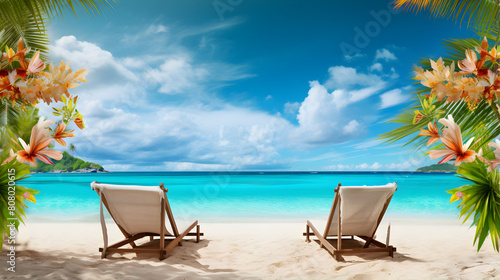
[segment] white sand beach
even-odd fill
[[[177,247],[168,258],[160,262],[156,256],[140,254],[113,255],[101,260],[97,247],[102,246],[101,226],[97,223],[29,223],[20,230],[17,249],[16,273],[7,271],[6,256],[7,251],[3,250],[0,259],[2,266],[1,279],[217,279],[500,279],[500,255],[494,252],[488,242],[478,254],[472,244],[474,230],[453,220],[409,221],[396,221],[392,220],[391,243],[398,248],[393,259],[382,253],[345,256],[345,261],[338,262],[315,242],[307,243],[301,234],[305,229],[305,223],[204,223],[200,221],[205,236],[199,244],[192,241],[185,241],[182,247]],[[122,235],[114,225],[107,225],[111,242],[120,240]],[[378,239],[385,240],[386,224],[382,223],[378,233]],[[325,221],[313,221],[321,229]]]

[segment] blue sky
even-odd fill
[[[71,140],[77,147],[77,156],[99,163],[109,170],[165,171],[206,170],[413,170],[422,165],[433,163],[419,152],[393,145],[382,144],[376,136],[397,126],[385,123],[412,102],[412,67],[422,57],[438,57],[444,54],[442,39],[474,37],[472,32],[450,21],[430,19],[426,14],[397,13],[390,9],[389,1],[260,1],[237,0],[185,1],[122,1],[102,17],[89,17],[80,12],[78,19],[70,16],[52,21],[49,28],[52,61],[71,60],[72,69],[84,67],[89,70],[88,83],[74,90],[81,98],[79,106],[85,117],[87,128]],[[41,107],[42,114],[48,115],[48,108]]]

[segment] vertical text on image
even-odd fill
[[[16,238],[17,234],[16,227],[18,220],[15,212],[16,208],[15,203],[16,205],[16,190],[15,175],[16,169],[12,168],[8,170],[8,212],[10,217],[8,219],[8,229],[9,227],[8,235],[8,239],[7,243],[9,246],[7,249],[7,255],[8,271],[15,272],[16,262],[16,246],[15,248]]]

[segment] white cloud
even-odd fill
[[[80,95],[80,106],[85,106],[86,102],[93,100],[99,100],[106,101],[108,107],[136,107],[143,103],[143,97],[145,94],[145,86],[141,79],[139,74],[129,69],[121,60],[116,58],[109,52],[92,43],[78,40],[73,36],[63,36],[51,45],[51,57],[57,62],[61,60],[70,61],[70,69],[77,70],[85,67],[89,73],[86,78],[88,82],[81,85],[81,86],[71,90],[71,93]],[[49,106],[40,105],[42,110],[50,110]]]
[[[233,168],[229,165],[215,164],[203,164],[188,162],[165,162],[165,170],[170,171],[213,171],[230,170]]]
[[[201,26],[188,28],[189,29],[180,30],[178,35],[182,38],[190,36],[194,36],[223,30],[228,29],[236,25],[243,23],[244,21],[242,18],[238,17],[233,17],[233,18],[211,24],[206,24]]]
[[[346,141],[364,134],[364,129],[357,120],[350,119],[346,119],[346,116],[342,113],[342,109],[353,100],[348,98],[350,92],[336,91],[329,93],[326,88],[317,81],[310,82],[310,89],[306,98],[301,104],[297,118],[300,127],[294,132],[296,137],[301,139],[306,143],[316,145],[323,145],[327,143],[337,143]]]
[[[265,100],[269,100],[273,98],[272,95],[267,95],[265,98]]]
[[[157,69],[149,69],[145,74],[146,79],[153,84],[157,84],[160,85],[158,92],[169,94],[177,94],[193,88],[207,77],[209,73],[206,69],[199,67],[194,67],[187,58],[180,57],[178,58],[173,58],[165,60]]]
[[[377,60],[381,59],[386,61],[387,62],[392,60],[396,60],[397,58],[393,53],[388,50],[384,48],[385,49],[380,49],[376,50],[375,60]]]
[[[144,73],[144,79],[152,85],[159,86],[158,92],[169,94],[189,93],[190,94],[203,92],[206,85],[217,82],[222,82],[219,86],[224,86],[223,82],[234,81],[253,77],[254,75],[246,73],[246,67],[243,65],[233,65],[221,63],[215,63],[195,64],[190,56],[186,54],[181,54],[165,58],[164,62],[157,68],[148,68]]]
[[[376,170],[381,168],[383,166],[377,162],[376,162],[374,163],[370,166],[370,169]]]
[[[384,166],[377,162],[372,163],[374,164],[364,163],[362,163],[355,166],[356,169],[363,170],[377,170],[383,167]]]
[[[339,164],[335,165],[332,165],[323,167],[322,169],[326,171],[333,171],[337,170],[338,171],[351,170],[355,167],[352,165],[348,165]]]
[[[396,71],[394,67],[391,67],[391,74],[389,75],[391,79],[395,79],[399,78],[399,75]]]
[[[102,71],[107,71],[105,77],[109,83],[120,83],[125,79],[131,80],[131,82],[135,82],[139,81],[136,75],[117,61],[110,52],[102,49],[95,44],[84,41],[78,41],[75,36],[64,36],[55,41],[54,45],[51,45],[51,52],[54,56],[65,60],[66,61],[71,60],[71,67],[74,69],[86,68],[92,75],[98,69]],[[117,76],[123,80],[116,81]],[[95,75],[97,79],[100,75],[96,75]]]
[[[381,63],[375,62],[377,63],[375,63],[370,67],[370,71],[376,71],[374,70],[381,72],[383,69],[383,67]]]
[[[163,33],[168,31],[168,28],[165,26],[161,24],[151,24],[146,30],[146,34],[150,34]]]
[[[352,55],[345,55],[344,58],[348,61],[352,61],[352,60],[366,56],[366,55],[361,53],[357,53],[351,56]]]
[[[359,73],[356,68],[341,66],[333,66],[328,69],[330,76],[328,80],[323,84],[329,89],[335,88],[338,89],[346,89],[351,88],[354,86],[362,86],[379,87],[383,85],[384,83],[381,78],[377,75],[373,74],[369,74]]]
[[[298,111],[300,107],[301,104],[299,102],[295,102],[291,103],[292,102],[286,102],[284,106],[284,112],[287,114],[295,115]]]
[[[410,170],[413,171],[420,167],[424,159],[420,156],[412,156],[409,158],[404,158],[399,162],[395,162],[388,164],[385,165],[386,169],[389,170],[395,170],[406,171]]]
[[[366,133],[366,126],[363,122],[364,117],[369,117],[372,112],[360,112],[356,115],[354,104],[365,101],[370,97],[384,89],[386,83],[381,76],[371,73],[368,74],[359,72],[356,68],[341,66],[336,66],[328,68],[329,78],[325,83],[321,84],[317,81],[310,82],[310,89],[306,98],[300,103],[297,118],[300,127],[291,133],[293,139],[301,139],[303,143],[311,145],[324,145],[345,142],[358,138]],[[285,112],[293,112],[297,105],[296,103],[287,103],[285,106]]]
[[[161,33],[169,33],[169,28],[162,24],[158,24],[152,23],[146,28],[142,28],[138,30],[135,34],[133,31],[128,33],[124,34],[121,40],[123,43],[132,44],[143,41],[147,39],[150,42],[154,41],[163,40],[170,37],[170,36]]]
[[[363,164],[356,165],[356,169],[368,169],[369,166],[368,163],[361,163]]]
[[[406,102],[410,99],[408,95],[406,95],[402,94],[402,90],[400,89],[394,89],[380,95],[381,102],[379,106],[380,109],[383,109],[398,105],[402,103]]]
[[[401,166],[401,164],[399,163],[390,163],[392,164],[387,164],[385,165],[388,170],[399,170]]]
[[[351,120],[348,124],[343,127],[343,132],[346,134],[353,134],[360,130],[360,124],[355,120]]]

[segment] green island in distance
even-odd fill
[[[451,164],[446,163],[444,164],[435,164],[418,168],[416,171],[419,172],[456,172],[458,168],[458,167],[455,166]]]
[[[30,170],[33,173],[64,173],[68,172],[75,173],[95,173],[108,172],[101,165],[94,163],[85,161],[81,159],[75,157],[71,155],[66,151],[64,151],[62,159],[58,161],[54,160],[54,165],[47,164],[38,160],[36,167],[31,167]]]

